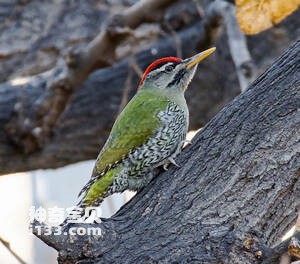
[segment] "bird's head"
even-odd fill
[[[188,85],[193,77],[197,68],[198,63],[205,58],[215,51],[216,48],[210,48],[190,58],[182,60],[182,59],[175,57],[167,57],[159,59],[150,64],[145,71],[139,84],[138,89],[145,89],[149,88],[163,90],[170,92],[183,92],[187,89]]]

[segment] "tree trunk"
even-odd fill
[[[27,143],[26,134],[16,145],[11,135],[19,131],[11,131],[18,127],[30,127],[30,120],[34,120],[36,101],[44,96],[46,83],[51,82],[50,76],[45,73],[37,77],[30,77],[28,84],[15,87],[10,82],[0,83],[0,174],[48,168],[56,168],[83,160],[94,159],[105,141],[117,114],[124,94],[130,98],[135,92],[139,79],[134,73],[130,90],[126,95],[124,84],[128,76],[128,58],[111,67],[95,71],[75,94],[53,129],[52,134],[36,152],[24,153],[22,144]],[[98,30],[109,14],[108,8],[91,4],[87,1],[62,1],[59,5],[53,0],[47,2],[18,0],[19,8],[14,9],[12,4],[7,2],[7,16],[0,21],[8,20],[0,29],[1,37],[0,62],[0,80],[4,81],[17,76],[31,76],[51,69],[60,56],[69,48],[86,46],[89,41],[98,34]],[[239,93],[239,87],[235,70],[227,44],[226,34],[222,34],[216,42],[217,52],[201,64],[198,71],[187,93],[187,99],[190,110],[190,129],[197,129],[205,124],[229,101]],[[158,39],[154,45],[136,55],[137,64],[143,69],[156,58],[165,56],[176,55],[176,50],[180,50],[185,58],[210,46],[213,33],[219,30],[221,25],[215,24],[205,25],[206,16],[200,18],[192,1],[175,2],[166,13],[167,17],[175,17],[174,23],[175,36],[169,36],[163,39]],[[297,28],[299,28],[299,10],[289,17],[279,26],[256,36],[248,37],[249,50],[254,59],[258,72],[262,72],[284,48],[297,37]],[[202,0],[204,7],[211,1]],[[176,47],[176,40],[180,39],[180,46]],[[15,115],[17,110],[22,115]],[[33,15],[35,19],[27,19]],[[7,126],[15,123],[15,127]],[[28,117],[25,121],[22,116]]]
[[[230,103],[205,126],[194,138],[191,145],[184,150],[177,161],[181,168],[170,167],[168,171],[159,175],[111,218],[97,225],[86,225],[90,227],[99,227],[103,231],[101,236],[70,236],[44,235],[45,227],[42,224],[42,234],[38,236],[45,242],[58,250],[60,263],[239,263],[247,264],[260,263],[270,252],[270,248],[296,220],[296,208],[299,203],[300,184],[299,171],[300,155],[299,129],[300,121],[299,109],[300,105],[300,40],[293,45],[263,74],[251,85],[249,89]],[[77,224],[73,227],[79,227],[83,225]]]

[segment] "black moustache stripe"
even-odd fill
[[[177,75],[175,75],[173,80],[167,85],[167,87],[171,87],[171,86],[179,84],[180,81],[184,75],[185,75],[186,71],[185,69],[181,69],[178,73],[175,74]]]

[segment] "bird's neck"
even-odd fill
[[[174,102],[181,107],[186,108],[187,106],[187,104],[183,92],[175,91],[171,89],[159,89],[148,86],[146,87],[144,87],[137,92],[140,93],[150,93],[157,97],[158,98],[165,99],[171,102]]]

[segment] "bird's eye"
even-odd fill
[[[165,72],[169,73],[170,72],[175,68],[171,65],[169,65],[165,67]]]

